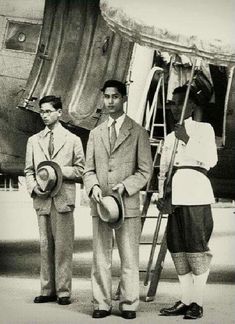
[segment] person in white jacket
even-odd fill
[[[172,307],[160,309],[160,314],[165,316],[184,315],[184,319],[195,319],[203,316],[203,293],[209,273],[209,268],[212,256],[208,244],[213,228],[213,221],[211,209],[211,205],[214,201],[213,191],[209,180],[206,174],[208,170],[216,165],[217,161],[217,152],[214,131],[210,124],[196,121],[192,118],[196,113],[199,108],[196,99],[196,92],[191,91],[185,113],[183,125],[176,124],[174,131],[167,135],[163,147],[160,164],[159,185],[159,199],[157,202],[158,209],[162,211],[166,201],[163,197],[163,189],[164,183],[171,159],[173,148],[176,138],[179,140],[174,162],[172,182],[172,204],[175,210],[168,216],[167,231],[167,245],[172,257],[179,280],[182,292],[181,300],[176,302]],[[185,94],[187,87],[183,86],[175,89],[173,98],[174,104],[171,108],[172,113],[176,123],[180,120]]]

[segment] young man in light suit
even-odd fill
[[[87,192],[90,197],[91,213],[93,224],[93,255],[92,278],[93,301],[94,307],[93,318],[102,318],[111,314],[112,303],[111,290],[112,285],[111,272],[113,239],[113,230],[103,221],[98,217],[97,204],[101,204],[103,196],[122,194],[125,211],[125,218],[121,227],[115,230],[115,235],[121,261],[120,304],[121,317],[128,319],[136,318],[136,312],[139,302],[139,243],[141,227],[139,192],[146,184],[150,176],[152,168],[152,160],[148,135],[146,131],[124,113],[123,106],[127,98],[125,85],[117,80],[107,80],[102,89],[104,97],[104,104],[109,113],[109,119],[91,131],[87,147],[87,152],[84,176],[84,182]]]
[[[39,102],[40,110],[40,114],[46,127],[40,132],[29,138],[27,146],[25,172],[27,188],[29,193],[33,199],[33,203],[38,217],[38,221],[40,237],[41,265],[41,271],[40,275],[41,283],[41,295],[34,299],[34,303],[43,303],[57,300],[58,304],[65,305],[70,304],[72,273],[72,259],[74,235],[74,224],[73,213],[75,205],[75,195],[76,191],[75,182],[80,181],[84,167],[84,156],[82,144],[80,138],[76,136],[64,128],[58,120],[62,114],[62,103],[60,98],[55,96],[45,96]],[[50,192],[42,190],[36,180],[36,174],[38,166],[42,161],[51,161],[55,162],[60,166],[63,178],[62,186],[54,198],[50,196]]]

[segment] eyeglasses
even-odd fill
[[[50,110],[42,110],[39,112],[41,116],[46,115],[50,115],[55,112],[57,112],[57,110],[52,111]]]

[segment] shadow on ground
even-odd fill
[[[15,242],[0,242],[0,275],[24,276],[37,277],[39,276],[40,268],[40,247],[38,241],[17,241]],[[82,238],[75,240],[74,246],[73,271],[73,277],[90,277],[92,258],[92,238]],[[209,280],[209,282],[235,282],[235,265],[226,265],[222,264],[212,264]],[[172,263],[166,262],[161,277],[163,279],[176,279],[175,271]],[[114,251],[113,274],[115,276],[119,276],[120,272],[119,271],[120,265],[117,251],[115,247]],[[140,269],[146,269],[147,256],[144,261],[141,258],[140,265]],[[141,279],[144,279],[144,273],[140,273]],[[148,241],[148,237],[147,235],[143,241]]]

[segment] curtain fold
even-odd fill
[[[54,94],[61,97],[64,105],[62,120],[63,121],[72,125],[92,129],[96,124],[99,117],[98,111],[102,110],[102,105],[100,89],[105,80],[111,78],[116,78],[122,81],[125,81],[133,47],[133,43],[110,30],[100,13],[98,0],[89,1],[79,0],[46,0],[44,14],[43,26],[38,50],[32,70],[23,96],[19,105],[32,110],[37,111],[37,107],[38,99],[45,95]]]

